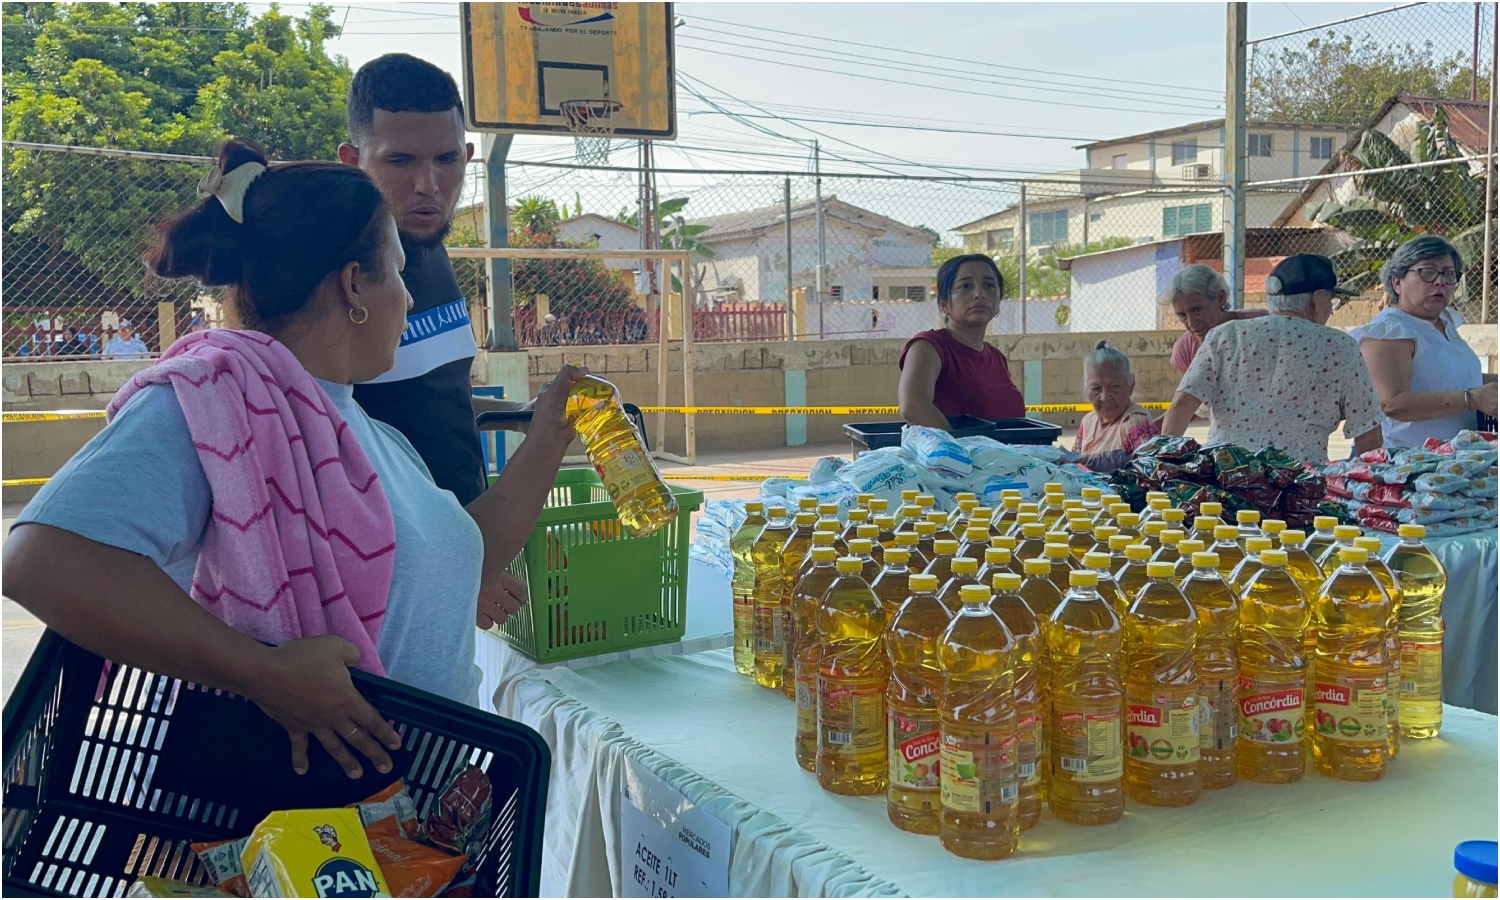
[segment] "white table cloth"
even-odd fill
[[[1444,605],[1445,625],[1443,702],[1492,714],[1497,713],[1497,645],[1497,596],[1500,592],[1497,572],[1500,568],[1497,534],[1493,531],[1429,540],[1428,544],[1447,569],[1448,583]],[[1388,547],[1396,538],[1386,538],[1385,542]]]
[[[621,894],[619,827],[620,786],[626,757],[647,768],[733,829],[730,888],[734,896],[994,896],[998,895],[1149,896],[1230,895],[1447,896],[1453,847],[1462,840],[1497,837],[1496,718],[1449,707],[1440,739],[1407,743],[1384,780],[1368,784],[1343,783],[1310,773],[1295,786],[1243,784],[1205,795],[1191,809],[1161,810],[1130,803],[1121,823],[1090,829],[1059,823],[1046,812],[1037,828],[1023,832],[1020,853],[1008,861],[976,864],[945,853],[935,838],[904,834],[887,823],[883,798],[843,798],[824,793],[792,757],[794,708],[785,698],[734,673],[730,650],[683,656],[637,659],[580,669],[536,670],[505,685],[500,712],[538,729],[553,750],[542,895],[600,896]]]

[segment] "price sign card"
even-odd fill
[[[664,897],[728,897],[731,831],[727,824],[693,805],[684,795],[634,761],[627,759],[620,807],[623,896],[629,898]]]

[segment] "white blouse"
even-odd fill
[[[1359,340],[1412,340],[1415,347],[1408,390],[1416,392],[1441,392],[1465,390],[1481,386],[1483,380],[1481,363],[1477,355],[1457,331],[1463,316],[1450,306],[1442,314],[1446,335],[1432,323],[1389,305],[1364,327],[1352,329],[1350,333]],[[1446,442],[1462,430],[1476,428],[1476,413],[1462,412],[1418,422],[1409,422],[1386,418],[1383,423],[1384,446],[1394,448],[1418,447],[1430,436]]]

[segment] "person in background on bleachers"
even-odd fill
[[[147,346],[134,332],[131,321],[125,319],[121,319],[115,336],[108,341],[103,352],[103,358],[107,360],[133,360],[149,358],[150,352]]]
[[[1136,381],[1128,357],[1101,340],[1084,361],[1084,394],[1093,409],[1084,416],[1079,426],[1072,452],[1080,454],[1079,463],[1096,472],[1111,472],[1125,464],[1138,446],[1159,433],[1147,410],[1135,403],[1132,396]]]

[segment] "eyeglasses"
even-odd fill
[[[1421,267],[1414,270],[1423,282],[1429,284],[1436,283],[1440,276],[1444,284],[1453,285],[1459,281],[1460,275],[1456,269],[1450,268],[1440,270],[1430,267]]]

